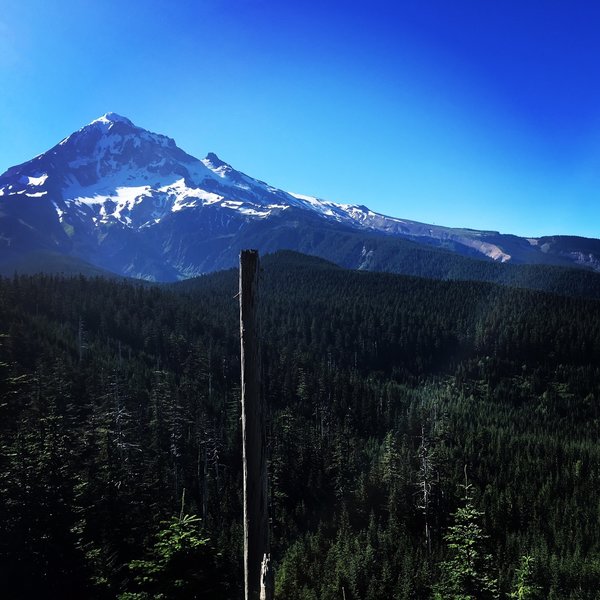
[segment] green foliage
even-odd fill
[[[529,555],[522,556],[519,564],[515,572],[515,577],[514,590],[509,594],[509,598],[516,600],[530,600],[539,597],[537,594],[539,587],[533,583],[533,568],[534,558]]]
[[[119,595],[119,600],[172,599],[215,598],[224,597],[224,585],[219,579],[219,574],[216,564],[216,556],[210,545],[209,539],[201,535],[198,526],[200,518],[190,515],[183,515],[162,523],[163,528],[157,533],[154,543],[149,549],[147,558],[130,562],[128,567],[132,575],[132,580],[128,587],[136,591],[128,591]]]
[[[465,485],[464,506],[458,508],[453,517],[454,521],[444,536],[448,549],[448,558],[440,564],[441,580],[435,592],[436,598],[443,600],[481,600],[498,598],[497,580],[493,573],[493,563],[491,555],[484,549],[484,543],[487,537],[484,533],[480,523],[483,513],[475,508],[473,502],[471,485]]]

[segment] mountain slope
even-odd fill
[[[280,190],[240,172],[211,152],[201,161],[181,150],[171,138],[139,128],[126,118],[110,112],[77,131],[46,152],[0,175],[0,246],[4,263],[31,252],[52,252],[75,257],[106,270],[133,277],[167,281],[181,279],[233,265],[241,247],[258,247],[262,252],[289,249],[316,254],[353,268],[403,270],[404,256],[415,248],[405,241],[416,242],[424,253],[434,248],[469,257],[504,263],[535,263],[577,266],[600,270],[600,240],[571,237],[525,238],[495,232],[445,228],[381,215],[362,205],[339,204]]]
[[[66,255],[50,252],[31,252],[4,262],[0,262],[0,276],[10,277],[17,273],[21,275],[31,275],[41,273],[62,275],[63,276],[72,276],[83,275],[89,277],[100,277],[111,279],[119,277],[113,273],[99,268],[80,259]]]

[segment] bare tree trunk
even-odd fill
[[[431,450],[425,432],[425,426],[422,424],[421,439],[421,443],[419,449],[419,456],[421,464],[419,473],[420,481],[420,497],[421,503],[420,507],[423,512],[425,523],[425,536],[427,551],[431,555],[431,530],[429,516],[430,518],[430,509],[432,486],[432,476],[434,468],[431,454]]]
[[[260,381],[260,361],[258,339],[257,314],[259,259],[257,250],[243,250],[240,255],[240,277],[239,282],[241,357],[241,391],[242,413],[244,502],[244,556],[245,600],[272,599],[271,591],[261,594],[262,581],[266,583],[266,588],[272,588],[269,561],[269,544],[267,490],[267,474],[264,409]],[[266,571],[263,575],[263,566]]]
[[[261,568],[260,583],[260,600],[273,600],[274,594],[273,572],[270,565],[270,555],[266,554],[263,557]]]

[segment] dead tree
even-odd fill
[[[269,558],[269,532],[267,494],[267,469],[265,419],[265,413],[260,381],[260,363],[257,316],[259,264],[258,252],[254,250],[243,250],[240,255],[239,295],[240,309],[241,367],[241,391],[242,413],[244,510],[244,558],[245,600],[270,600],[272,596],[272,577]]]
[[[420,466],[418,478],[419,478],[418,487],[419,503],[418,508],[422,511],[425,522],[425,539],[428,554],[431,554],[431,530],[430,517],[431,513],[430,508],[434,483],[435,461],[434,451],[430,446],[429,441],[425,432],[425,426],[422,425],[420,438],[421,442],[418,451]]]

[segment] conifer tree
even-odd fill
[[[448,546],[448,557],[440,565],[441,579],[435,590],[435,600],[494,600],[498,598],[497,579],[492,573],[492,556],[485,551],[484,544],[486,536],[480,524],[483,513],[476,508],[473,501],[472,486],[466,482],[464,486],[464,506],[460,507],[454,515],[454,523],[449,529],[444,538]]]
[[[538,594],[538,588],[533,582],[533,564],[534,560],[532,556],[528,555],[523,555],[517,568],[515,574],[515,582],[513,591],[509,595],[510,600],[532,600],[539,597]]]

